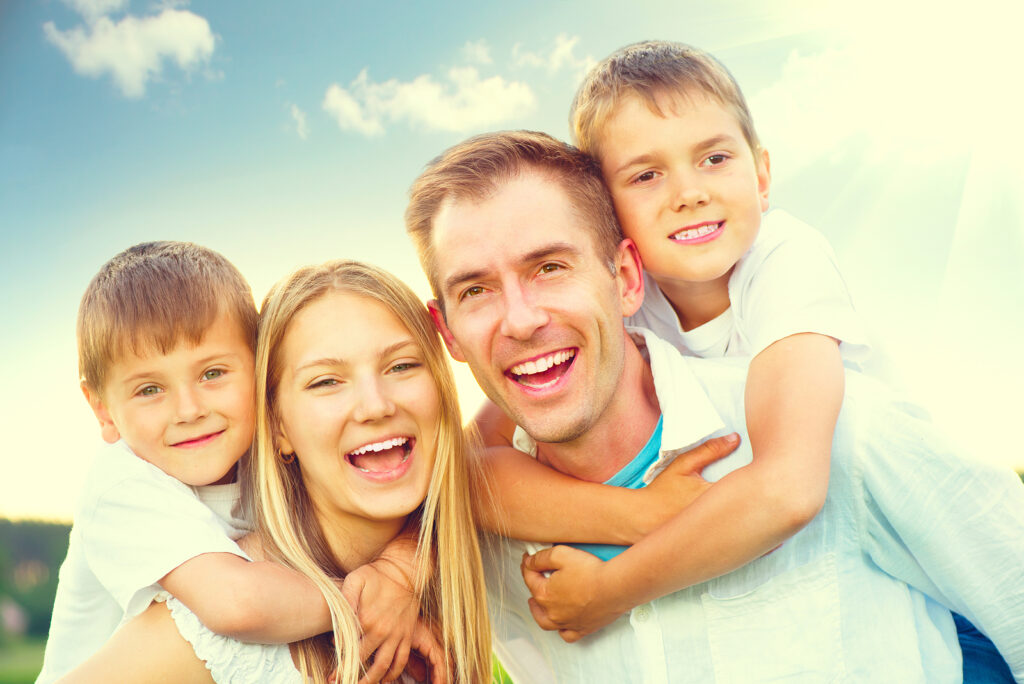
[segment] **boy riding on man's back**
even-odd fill
[[[643,306],[628,322],[650,329],[690,356],[750,356],[744,410],[754,461],[706,489],[697,485],[665,514],[688,509],[631,550],[615,558],[625,548],[584,546],[609,563],[563,548],[542,551],[524,560],[524,574],[532,588],[543,587],[544,596],[531,607],[538,623],[572,641],[603,626],[640,603],[730,571],[774,549],[813,519],[826,499],[833,433],[844,394],[844,360],[855,363],[867,352],[866,337],[830,247],[818,233],[782,211],[767,211],[771,172],[768,154],[760,145],[744,97],[728,71],[708,54],[677,43],[651,42],[627,46],[596,65],[579,88],[569,117],[578,146],[598,161],[625,236],[633,240],[643,261],[647,290]],[[617,543],[621,536],[606,528],[595,503],[629,511],[631,495],[609,491],[598,498],[584,495],[595,486],[541,470],[512,449],[495,448],[488,460],[497,482],[545,482],[545,487],[525,486],[532,499],[501,496],[512,530],[522,537],[553,541]],[[570,499],[581,512],[571,525],[555,519],[541,533],[521,522]],[[514,427],[488,406],[479,420],[489,445],[510,445]],[[672,569],[661,573],[654,585],[630,580],[651,563]],[[1002,677],[1010,672],[987,643]],[[687,549],[684,555],[672,551],[670,565],[664,565],[667,549]],[[548,579],[539,573],[558,570]]]

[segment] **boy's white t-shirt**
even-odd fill
[[[673,307],[652,277],[645,272],[645,298],[642,308],[627,320],[628,325],[647,328],[674,345],[684,354],[702,357],[754,356],[776,341],[797,333],[809,332],[831,336],[841,341],[840,349],[844,360],[855,365],[865,358],[869,350],[867,336],[862,322],[854,307],[847,285],[840,272],[833,250],[819,232],[784,211],[774,209],[763,216],[761,228],[751,247],[735,266],[728,284],[730,308],[714,319],[690,331],[683,331]]]
[[[140,614],[162,589],[157,583],[163,576],[189,559],[204,553],[225,552],[248,558],[234,541],[251,530],[241,515],[239,484],[199,487],[187,486],[133,454],[127,446],[120,443],[102,449],[93,463],[77,505],[66,558],[61,568],[43,667],[36,684],[43,684],[58,679],[98,650],[122,622]]]

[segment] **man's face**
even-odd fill
[[[564,443],[580,437],[596,422],[610,402],[622,372],[625,338],[622,317],[640,304],[622,295],[621,262],[636,262],[635,251],[628,242],[619,247],[615,264],[609,264],[597,254],[591,232],[583,223],[560,185],[546,176],[526,171],[483,201],[448,202],[434,220],[432,238],[446,321],[434,307],[434,317],[454,358],[467,362],[486,395],[539,442]]]

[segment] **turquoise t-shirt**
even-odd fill
[[[649,440],[634,459],[611,478],[603,484],[633,489],[638,489],[647,485],[642,478],[649,468],[659,458],[662,439],[663,415],[659,417],[656,427]],[[571,546],[589,552],[606,561],[616,556],[626,549],[626,546],[605,544],[567,544]]]

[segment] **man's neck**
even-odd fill
[[[575,478],[595,482],[605,482],[630,463],[645,445],[654,431],[660,414],[660,409],[654,389],[653,376],[649,365],[631,339],[627,337],[623,373],[613,398],[595,424],[585,434],[568,443],[537,443],[537,456],[539,461]]]

